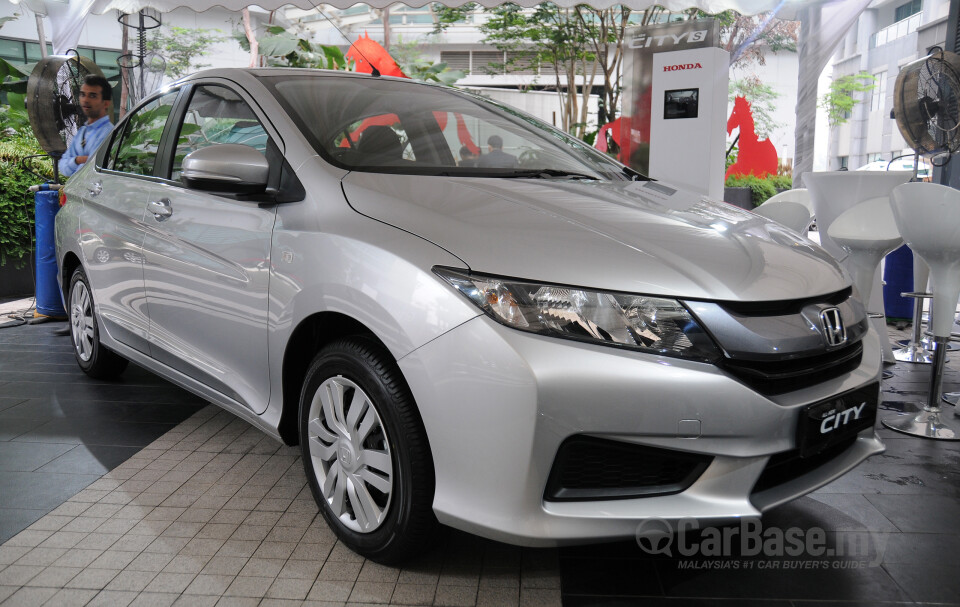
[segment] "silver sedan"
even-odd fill
[[[111,377],[133,361],[236,414],[282,442],[301,445],[306,474],[322,514],[343,542],[368,558],[393,563],[424,549],[437,522],[506,542],[536,546],[628,538],[649,518],[723,520],[752,516],[827,484],[882,448],[873,431],[879,391],[880,348],[848,276],[818,246],[761,217],[645,177],[528,115],[455,89],[381,77],[305,70],[254,69],[202,71],[155,94],[125,116],[89,163],[70,180],[56,225],[60,277],[78,363],[92,377]]]

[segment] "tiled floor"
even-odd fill
[[[132,367],[119,382],[95,382],[84,377],[70,360],[67,338],[50,336],[51,324],[0,330],[0,521],[10,511],[9,529],[25,528],[0,546],[0,605],[102,605],[340,605],[347,604],[488,605],[586,605],[819,605],[865,605],[930,602],[960,605],[960,583],[954,555],[960,553],[960,444],[928,441],[879,430],[889,449],[820,491],[767,513],[762,522],[763,532],[794,527],[807,534],[822,528],[827,548],[853,547],[854,557],[814,557],[805,552],[780,557],[744,556],[737,550],[712,559],[707,551],[689,558],[647,554],[635,542],[554,550],[523,550],[450,531],[442,532],[437,550],[401,569],[367,563],[338,544],[319,516],[306,484],[297,449],[279,445],[246,423]],[[926,389],[924,370],[898,364],[895,379],[885,384],[886,396],[919,400]],[[960,374],[951,369],[948,387],[960,388]],[[960,354],[950,365],[960,369]]]
[[[53,336],[51,332],[63,323],[48,323],[0,330],[0,544],[5,541],[162,435],[204,406],[206,402],[132,365],[117,382],[97,382],[85,376],[76,364],[68,337]],[[8,304],[0,307],[4,311],[17,306]]]

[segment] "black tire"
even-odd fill
[[[322,349],[308,368],[300,399],[300,442],[306,475],[322,515],[341,541],[358,554],[382,564],[397,563],[411,558],[428,547],[436,524],[432,508],[434,492],[434,468],[423,424],[409,388],[391,355],[381,344],[367,337],[355,336],[333,342]],[[335,402],[337,393],[343,406],[342,432],[327,420],[328,414],[319,394],[328,394],[327,402]],[[328,500],[320,484],[326,479]],[[351,411],[356,432],[346,430],[351,424]],[[390,464],[389,474],[383,469],[387,460]],[[389,485],[389,492],[381,491]]]
[[[72,275],[68,295],[70,333],[76,359],[80,367],[88,376],[99,379],[111,379],[121,374],[127,366],[128,361],[102,345],[99,339],[99,329],[96,317],[92,290],[83,269],[78,267]]]

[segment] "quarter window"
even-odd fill
[[[157,153],[166,122],[178,93],[174,91],[157,98],[138,110],[127,121],[121,134],[115,140],[116,150],[110,149],[106,168],[138,175],[153,175]]]
[[[171,180],[179,180],[184,157],[193,151],[213,145],[228,143],[247,145],[262,153],[266,151],[268,137],[262,125],[249,105],[233,91],[223,86],[206,85],[197,87],[194,91],[183,121],[178,138],[176,152],[172,168]]]

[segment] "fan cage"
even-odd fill
[[[937,49],[930,55],[904,66],[897,78],[894,97],[895,105],[894,112],[899,130],[908,144],[919,154],[928,157],[946,154],[948,157],[960,149],[960,80],[960,58],[955,54]]]

